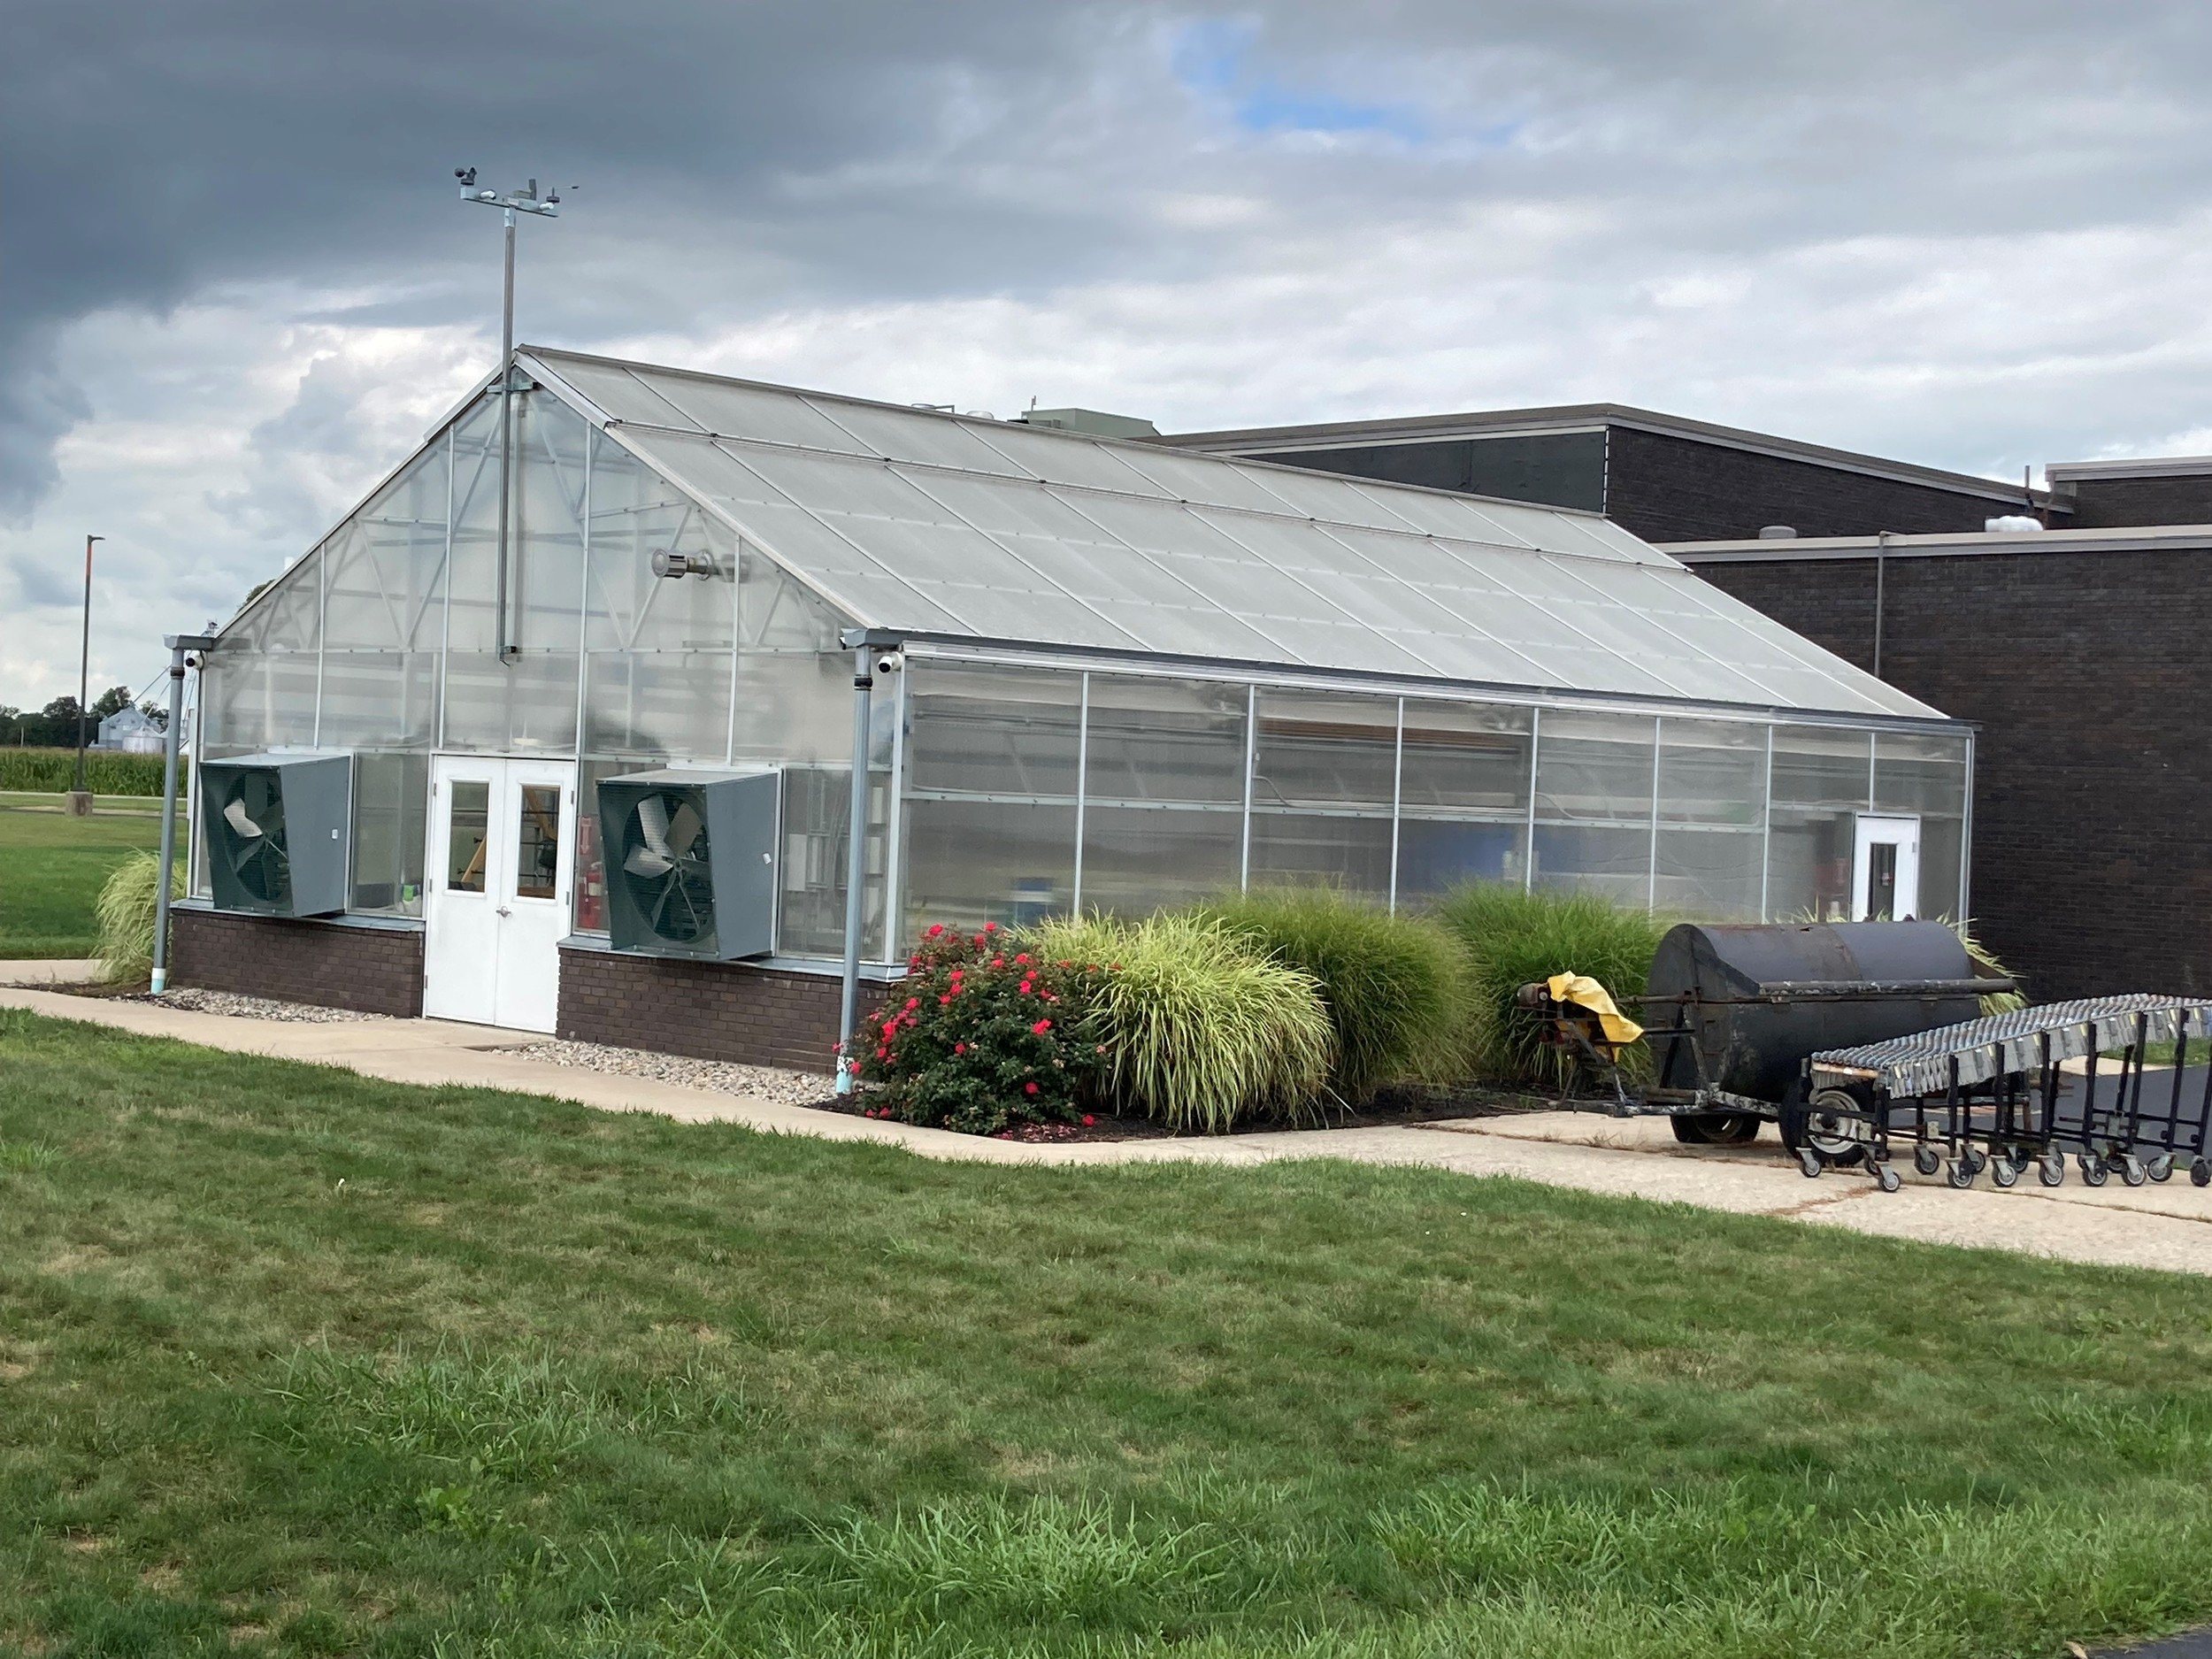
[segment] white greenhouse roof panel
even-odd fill
[[[1920,718],[1941,716],[1705,583],[1671,558],[1596,515],[1319,473],[1133,442],[526,347],[526,362],[634,451],[860,626],[917,634],[1589,693]]]

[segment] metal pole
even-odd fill
[[[515,210],[505,209],[501,360],[501,450],[500,494],[497,513],[495,615],[497,659],[505,666],[510,654],[507,627],[507,600],[509,562],[509,526],[512,457],[512,375],[514,280],[517,234]]]
[[[858,1062],[856,1034],[858,971],[864,926],[871,704],[873,684],[871,648],[863,646],[855,652],[852,777],[849,826],[848,890],[843,949],[840,1025],[841,1048],[836,1075],[835,1094],[850,1094]]]
[[[73,793],[80,797],[88,794],[86,763],[88,717],[89,617],[92,595],[93,557],[94,543],[105,538],[88,534],[86,539],[84,570],[82,627],[81,641],[81,672],[77,737]],[[77,810],[80,803],[72,803],[72,810]]]
[[[185,651],[173,635],[167,726],[165,743],[165,774],[156,921],[153,941],[150,991],[157,996],[166,990],[168,929],[175,832],[175,810],[185,661]]]

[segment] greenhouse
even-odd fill
[[[342,757],[345,910],[311,922],[226,900],[255,832],[237,803],[194,815],[195,972],[243,983],[254,962],[343,981],[413,972],[419,1010],[503,1025],[579,1031],[625,1007],[624,964],[678,996],[704,995],[703,975],[820,979],[846,949],[856,662],[869,703],[860,953],[879,977],[896,972],[921,928],[1090,909],[1129,911],[1260,882],[1325,881],[1396,908],[1469,879],[1597,889],[1624,902],[1706,919],[1964,915],[1971,733],[1747,608],[1599,517],[1189,453],[1164,447],[525,347],[513,359],[509,433],[495,375],[361,506],[222,628],[201,671],[196,795],[248,758]],[[764,949],[726,962],[615,937],[600,786],[647,775],[776,779],[758,839]],[[648,818],[644,841],[612,860],[616,884],[685,852]]]

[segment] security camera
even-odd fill
[[[902,652],[895,650],[878,657],[874,664],[874,672],[880,674],[889,674],[898,672],[903,668],[905,661]]]
[[[465,187],[472,187],[476,180],[477,170],[472,166],[455,170],[455,177]]]

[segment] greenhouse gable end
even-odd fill
[[[508,547],[500,557],[498,388],[488,383],[349,518],[225,626],[203,670],[201,757],[329,754],[350,761],[344,911],[253,924],[289,930],[284,961],[319,960],[341,1001],[350,942],[370,931],[420,933],[426,1013],[754,1059],[764,1047],[726,998],[772,990],[780,1056],[800,1028],[826,1069],[836,1017],[822,971],[844,948],[856,637],[872,641],[863,954],[877,976],[895,974],[922,926],[1021,921],[1078,907],[1135,910],[1253,882],[1320,879],[1397,906],[1471,878],[1595,888],[1630,902],[1709,918],[1963,912],[1970,732],[1745,607],[1601,518],[525,347],[516,357]],[[195,894],[209,900],[216,862],[269,856],[270,826],[196,811]],[[749,779],[745,872],[708,826],[708,779]],[[773,941],[750,963],[691,962],[715,895],[759,910],[711,936]],[[179,954],[205,982],[249,983],[254,964],[211,941]],[[626,788],[603,827],[599,784],[653,772],[675,780]],[[619,952],[608,936],[611,882],[628,918]]]

